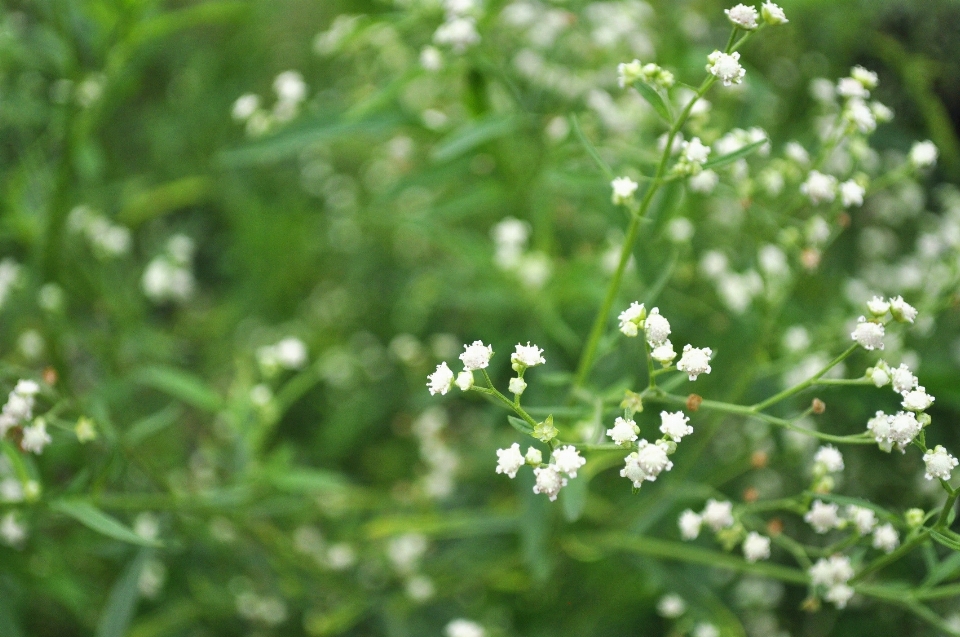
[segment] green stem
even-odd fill
[[[751,409],[758,412],[763,410],[770,406],[796,394],[813,385],[818,383],[821,377],[834,367],[851,355],[859,346],[855,343],[834,359],[812,377],[765,400],[752,406]]]

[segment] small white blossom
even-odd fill
[[[435,72],[439,70],[443,67],[443,55],[439,50],[432,46],[426,46],[421,50],[419,58],[420,65],[426,70],[431,72]]]
[[[536,483],[532,490],[536,494],[546,494],[551,501],[555,501],[561,488],[567,485],[567,479],[562,477],[555,465],[539,466],[533,470],[536,478]]]
[[[836,607],[841,609],[845,607],[848,602],[854,595],[854,589],[845,584],[838,584],[829,588],[824,598],[827,601],[833,603]]]
[[[865,99],[869,97],[870,93],[862,83],[851,77],[846,77],[839,80],[836,87],[836,91],[839,96],[847,98],[852,98]]]
[[[651,347],[656,347],[663,344],[671,332],[671,328],[668,320],[659,313],[659,309],[655,307],[651,310],[644,323],[645,336],[648,342]]]
[[[882,550],[886,553],[890,553],[899,546],[899,535],[894,526],[890,523],[877,527],[873,534],[872,547]]]
[[[454,379],[454,375],[445,362],[443,362],[437,366],[436,371],[428,376],[428,381],[427,385],[431,395],[439,394],[444,395],[451,389]]]
[[[870,107],[874,117],[878,123],[883,123],[892,121],[894,118],[894,112],[889,107],[878,101],[875,100],[870,103]]]
[[[862,84],[866,89],[873,90],[878,84],[878,78],[877,74],[861,66],[857,65],[852,68],[849,76]]]
[[[706,67],[707,71],[721,80],[725,86],[741,83],[746,71],[739,63],[740,56],[739,52],[734,52],[729,54],[716,50],[708,56],[708,63]]]
[[[809,153],[807,151],[802,145],[795,141],[792,141],[787,143],[784,149],[785,156],[789,159],[801,165],[805,165],[809,163],[810,159]]]
[[[486,632],[480,624],[466,619],[459,618],[448,623],[445,628],[445,633],[446,637],[486,637]]]
[[[889,417],[887,438],[892,442],[897,444],[901,450],[907,446],[919,433],[922,428],[921,423],[917,420],[916,415],[912,412],[907,412],[901,411],[894,415]],[[876,427],[882,428],[882,424],[875,422],[874,433],[876,437]]]
[[[634,194],[638,188],[638,184],[628,177],[618,177],[611,182],[612,192],[612,202],[616,205],[622,205],[632,200]]]
[[[851,334],[851,338],[866,350],[884,349],[883,339],[885,331],[883,324],[867,321],[864,316],[860,316],[855,330]]]
[[[842,555],[834,555],[829,558],[820,558],[808,571],[812,585],[829,587],[839,584],[844,584],[852,578],[854,574],[849,558]]]
[[[710,169],[706,169],[701,171],[697,174],[691,176],[688,180],[688,185],[692,191],[704,194],[708,194],[712,192],[719,183],[719,175],[714,171]]]
[[[670,340],[666,340],[664,343],[654,348],[651,352],[651,357],[662,365],[667,366],[675,359],[677,355]]]
[[[678,519],[678,526],[683,540],[691,540],[696,539],[699,535],[703,521],[701,516],[689,509],[683,511]]]
[[[459,357],[467,371],[472,371],[487,368],[493,353],[492,347],[484,344],[479,340],[469,345],[464,345],[465,350]]]
[[[672,469],[673,464],[669,459],[667,453],[667,445],[663,440],[652,444],[645,440],[641,440],[638,444],[638,451],[630,454],[625,458],[625,467],[620,471],[620,475],[632,481],[635,488],[640,488],[644,480],[654,481],[662,471]]]
[[[852,124],[859,132],[867,134],[872,133],[876,128],[877,124],[873,109],[866,104],[862,99],[854,98],[849,101],[845,106],[843,113],[844,119]]]
[[[771,553],[771,539],[754,532],[750,532],[744,541],[742,547],[746,561],[753,563],[759,560],[764,560],[769,558]]]
[[[638,439],[639,428],[634,420],[621,417],[617,417],[614,424],[613,428],[607,430],[606,433],[617,445],[625,446]]]
[[[704,622],[701,622],[694,627],[691,637],[720,637],[720,632],[718,628],[712,624]]]
[[[737,5],[724,11],[730,21],[735,26],[747,30],[754,30],[758,25],[757,23],[759,15],[755,7],[742,4]]]
[[[800,191],[809,198],[812,204],[828,203],[835,200],[838,180],[834,176],[822,173],[816,170],[812,170],[809,174],[806,181],[800,185]]]
[[[571,445],[567,445],[554,451],[552,455],[552,463],[561,473],[565,473],[569,478],[575,478],[579,469],[585,465],[586,461],[575,447]]]
[[[938,149],[930,140],[914,143],[909,153],[909,160],[911,164],[917,168],[924,168],[934,166],[938,157]]]
[[[871,509],[854,505],[848,505],[846,508],[846,517],[856,526],[858,531],[861,535],[865,535],[871,532],[877,522],[875,512]]]
[[[680,442],[683,437],[693,433],[693,428],[687,424],[689,421],[689,417],[685,416],[682,411],[670,413],[663,410],[660,415],[662,423],[660,427],[661,432],[676,442]]]
[[[525,462],[524,457],[521,453],[518,443],[514,443],[511,447],[497,450],[498,462],[496,470],[498,474],[505,474],[511,479],[515,478],[516,474],[519,469]]]
[[[875,366],[867,369],[865,375],[868,378],[873,381],[874,385],[879,388],[890,384],[892,371],[884,360],[881,359]]]
[[[304,367],[307,361],[308,355],[307,345],[297,337],[287,337],[275,344],[274,348],[277,362],[281,367],[292,370],[300,369]]]
[[[10,512],[5,515],[0,523],[0,537],[8,546],[18,547],[23,543],[27,536],[27,532],[25,526],[17,521],[15,513]]]
[[[815,500],[810,509],[804,516],[804,520],[812,526],[817,533],[825,533],[834,528],[839,528],[844,523],[838,514],[838,505],[834,503],[825,503],[819,500]]]
[[[819,448],[814,457],[815,466],[820,466],[826,472],[833,473],[842,471],[844,467],[843,457],[840,451],[835,447],[831,445],[826,445]]]
[[[457,375],[455,383],[461,391],[469,391],[474,385],[475,380],[472,371],[463,370]]]
[[[522,377],[516,377],[515,378],[511,378],[508,384],[508,388],[509,392],[517,395],[521,395],[525,391],[527,384]]]
[[[542,463],[542,452],[538,449],[534,447],[529,447],[525,455],[524,459],[527,464],[536,467],[540,466]]]
[[[517,343],[515,352],[511,356],[511,363],[525,367],[531,367],[542,364],[546,362],[542,355],[544,351],[535,345],[530,345],[529,340],[526,346]]]
[[[260,97],[254,94],[246,94],[241,96],[234,102],[231,113],[233,119],[240,121],[244,121],[250,118],[256,111],[259,107],[260,103]]]
[[[620,313],[618,319],[620,322],[619,330],[625,335],[629,337],[633,337],[637,336],[639,332],[639,328],[643,323],[646,316],[646,311],[643,303],[632,302],[629,308]]]
[[[682,158],[687,162],[693,164],[704,164],[707,160],[711,152],[711,148],[703,144],[698,137],[693,137],[691,140],[682,142]]]
[[[766,23],[772,26],[780,25],[789,22],[785,15],[783,9],[773,2],[765,2],[761,7],[762,16]]]
[[[918,379],[905,364],[901,364],[900,366],[891,370],[890,374],[893,390],[898,393],[903,394],[912,390],[918,386]]]
[[[662,597],[658,602],[657,607],[657,611],[662,617],[669,618],[677,618],[684,614],[686,610],[686,603],[682,598],[675,594],[669,594]]]
[[[958,464],[958,460],[953,456],[941,445],[937,445],[933,450],[929,450],[924,454],[923,459],[926,466],[926,479],[930,480],[935,478],[943,480],[950,480],[953,470]]]
[[[916,412],[924,411],[932,405],[935,400],[933,396],[927,394],[923,386],[917,386],[917,388],[904,394],[902,404],[905,410]]]
[[[24,428],[21,443],[21,447],[24,451],[31,452],[38,455],[42,453],[44,448],[52,441],[50,436],[46,430],[46,423],[42,418],[37,418],[33,424]]]
[[[916,308],[905,302],[901,296],[890,299],[891,313],[896,320],[900,322],[906,322],[913,323],[919,313]]]
[[[618,64],[617,70],[618,72],[618,84],[620,88],[624,88],[642,78],[642,64],[637,58],[631,62]]]
[[[684,346],[683,352],[680,360],[677,364],[677,369],[687,373],[690,381],[695,381],[700,374],[709,374],[712,370],[709,362],[712,355],[712,351],[709,347],[703,348],[694,348],[689,344]]]
[[[481,39],[476,27],[474,19],[470,17],[462,17],[449,20],[440,26],[434,33],[433,40],[437,45],[449,45],[455,53],[461,53],[471,46],[477,44]]]
[[[890,310],[890,303],[881,297],[874,296],[867,304],[868,309],[871,314],[876,317],[882,317]]]
[[[720,502],[713,499],[709,499],[706,504],[704,511],[701,513],[702,521],[715,532],[718,532],[725,528],[733,526],[734,520],[732,513],[732,503],[728,501]]]
[[[866,189],[854,180],[849,180],[840,184],[839,188],[842,205],[846,208],[853,206],[862,206]]]

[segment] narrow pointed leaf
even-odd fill
[[[633,85],[641,95],[667,123],[672,125],[673,119],[669,106],[658,91],[648,84],[641,81],[637,81]]]
[[[148,540],[138,535],[118,520],[102,511],[88,502],[81,500],[60,500],[51,503],[51,509],[55,511],[71,517],[87,527],[104,535],[120,541],[143,546],[154,547],[162,546],[160,542]]]
[[[709,169],[724,166],[747,156],[751,154],[764,145],[770,143],[765,139],[744,146],[733,152],[716,158],[716,159],[706,162],[703,166],[704,169]]]

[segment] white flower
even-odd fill
[[[709,499],[706,504],[704,510],[701,514],[703,523],[710,527],[714,532],[718,532],[725,528],[733,526],[734,520],[732,513],[732,503],[728,501],[720,502],[713,499]]]
[[[420,65],[426,70],[432,72],[440,70],[443,65],[443,57],[441,52],[433,46],[426,46],[421,50],[419,58]]]
[[[273,83],[273,87],[280,101],[296,103],[302,101],[306,95],[306,85],[300,72],[290,70],[283,72],[277,75]]]
[[[662,423],[659,430],[674,441],[679,442],[685,435],[693,434],[693,428],[687,424],[690,420],[680,411],[670,413],[663,410],[660,415]]]
[[[917,386],[917,388],[903,394],[902,406],[909,411],[919,412],[925,410],[931,406],[936,399],[932,396],[927,394],[923,386]]]
[[[873,529],[876,523],[876,517],[875,512],[871,509],[854,505],[848,505],[846,508],[846,515],[847,519],[854,523],[858,531],[862,535],[866,535]]]
[[[284,368],[293,370],[303,368],[306,363],[308,355],[307,347],[303,341],[294,337],[289,337],[283,339],[274,345],[276,359],[279,365]]]
[[[893,525],[888,523],[884,525],[877,527],[873,535],[872,546],[885,552],[890,553],[898,547],[899,543],[899,536]]]
[[[938,149],[930,140],[914,143],[909,153],[909,160],[912,165],[917,168],[924,168],[934,166],[938,157]]]
[[[469,47],[478,43],[481,38],[476,29],[474,18],[469,17],[463,17],[449,20],[439,27],[434,33],[433,40],[437,45],[449,45],[456,53],[461,53]]]
[[[774,26],[784,24],[789,21],[786,17],[782,8],[771,2],[765,2],[761,7],[761,11],[763,18],[767,24]]]
[[[954,457],[941,445],[937,445],[933,450],[929,450],[924,454],[923,459],[926,466],[926,472],[925,477],[929,480],[935,478],[943,480],[949,480],[952,474],[952,470],[958,465],[958,460]]]
[[[450,390],[454,380],[454,375],[445,362],[443,362],[437,366],[436,371],[428,376],[428,381],[427,385],[431,395],[439,394],[444,395]]]
[[[457,375],[455,383],[461,391],[468,391],[473,387],[475,380],[472,371],[463,370]]]
[[[571,445],[567,445],[554,451],[552,455],[552,463],[561,473],[565,473],[569,478],[575,478],[579,469],[585,465],[586,461],[575,447]]]
[[[711,169],[703,170],[697,174],[690,177],[687,182],[691,190],[703,194],[708,194],[712,192],[719,182],[719,175]]]
[[[845,608],[847,602],[854,596],[854,589],[845,584],[838,584],[829,588],[823,599],[832,603],[839,609]]]
[[[682,142],[682,156],[685,161],[694,164],[704,164],[707,160],[711,151],[710,147],[703,144],[698,137],[693,137],[691,140]]]
[[[632,302],[629,308],[620,313],[618,319],[620,322],[619,330],[628,337],[635,337],[639,332],[639,328],[643,323],[646,316],[646,311],[643,303]]]
[[[887,438],[892,442],[897,444],[901,450],[913,440],[918,435],[922,428],[921,423],[917,420],[916,415],[912,412],[899,411],[896,415],[888,417],[889,419]],[[874,428],[874,435],[877,436],[876,431],[877,425]],[[881,429],[883,424],[876,423]]]
[[[882,317],[889,311],[890,305],[889,301],[886,301],[881,297],[874,296],[867,304],[868,309],[871,314],[876,317]]]
[[[544,351],[535,345],[530,345],[529,340],[526,346],[517,343],[515,352],[511,356],[511,363],[525,367],[532,367],[546,362],[542,355]]]
[[[853,206],[862,206],[866,189],[854,180],[849,180],[840,184],[839,188],[842,205],[846,208]]]
[[[542,452],[538,449],[534,447],[529,447],[525,455],[524,459],[526,463],[532,466],[536,467],[542,465]]]
[[[17,383],[13,391],[21,396],[28,397],[34,396],[40,391],[40,387],[38,383],[32,380],[26,379],[20,379]]]
[[[896,320],[900,322],[906,322],[913,323],[918,314],[917,309],[905,302],[901,296],[898,296],[890,299],[891,313]]]
[[[863,84],[851,77],[840,78],[837,84],[836,91],[838,95],[847,98],[855,98],[864,99],[868,98],[870,94]]]
[[[844,119],[854,125],[857,130],[862,133],[872,133],[876,128],[876,120],[873,109],[866,104],[862,99],[856,98],[852,98],[846,105],[843,111],[843,115]]]
[[[865,375],[868,378],[873,381],[874,385],[879,388],[891,383],[891,370],[885,361],[881,359],[874,367],[867,368]]]
[[[709,347],[703,348],[694,348],[689,344],[684,346],[683,353],[680,360],[677,364],[677,369],[687,373],[690,381],[695,381],[700,374],[708,374],[712,371],[709,362],[712,355],[712,351]]]
[[[861,66],[857,65],[851,69],[850,77],[858,81],[867,89],[872,90],[878,85],[878,78],[877,74]]]
[[[724,11],[730,21],[735,26],[747,30],[752,30],[757,27],[758,13],[756,9],[752,6],[748,6],[743,4],[739,4]]]
[[[671,331],[670,325],[667,319],[659,313],[659,309],[655,307],[651,310],[644,323],[645,334],[647,341],[651,347],[656,347],[664,344]]]
[[[884,349],[883,339],[885,331],[883,324],[867,321],[864,316],[860,316],[855,330],[851,334],[851,338],[866,350]]]
[[[835,447],[831,445],[826,445],[819,448],[814,457],[814,461],[815,465],[819,465],[826,472],[833,473],[842,471],[844,467],[843,457],[840,451]]]
[[[638,184],[628,177],[618,177],[611,182],[612,192],[612,202],[616,205],[624,204],[632,200],[634,194],[638,188]]]
[[[675,594],[669,594],[664,596],[658,601],[657,608],[658,613],[663,617],[668,618],[676,618],[681,616],[686,610],[686,603],[682,598]]]
[[[472,621],[460,618],[452,621],[447,624],[445,628],[445,633],[446,637],[486,637],[486,632],[482,626]]]
[[[905,364],[901,364],[900,366],[891,370],[890,374],[892,382],[892,386],[894,391],[901,394],[907,393],[918,386],[918,379]]]
[[[741,83],[746,71],[739,63],[740,53],[736,52],[729,54],[716,50],[708,56],[708,62],[706,70],[721,80],[725,86]]]
[[[770,557],[771,550],[770,548],[771,542],[770,538],[761,535],[755,532],[750,532],[747,536],[743,543],[742,548],[746,561],[753,563],[759,560],[764,560]]]
[[[883,123],[892,121],[894,117],[894,112],[889,107],[878,101],[872,101],[870,107],[875,119],[879,123]]]
[[[511,479],[515,478],[516,474],[519,469],[525,462],[524,457],[521,453],[518,443],[514,443],[511,447],[497,450],[498,462],[496,470],[498,474],[505,474]]]
[[[419,533],[406,533],[390,540],[387,549],[387,556],[396,571],[402,574],[410,573],[416,570],[418,563],[428,548],[427,537]]]
[[[642,69],[643,65],[639,60],[635,59],[631,62],[618,64],[617,70],[618,72],[618,84],[620,88],[624,88],[628,85],[632,84],[643,77]]]
[[[663,470],[670,470],[674,464],[668,459],[665,441],[658,441],[654,445],[645,440],[641,440],[638,444],[638,451],[630,454],[624,459],[625,467],[620,471],[620,475],[632,481],[634,488],[640,488],[644,480],[654,481]]]
[[[680,530],[682,539],[687,540],[692,540],[697,538],[700,532],[703,521],[701,516],[689,509],[683,511],[678,519],[678,526]]]
[[[808,164],[810,160],[809,154],[805,148],[795,140],[787,143],[784,149],[785,156],[791,160],[799,164],[804,165]]]
[[[675,359],[677,355],[673,348],[672,344],[670,340],[666,340],[664,343],[654,348],[651,352],[651,357],[662,365],[667,366]]]
[[[244,121],[250,118],[259,107],[260,101],[259,95],[251,94],[246,94],[241,96],[234,102],[231,113],[232,117],[238,121]]]
[[[0,501],[11,503],[15,503],[23,501],[25,496],[23,486],[19,480],[13,477],[7,477],[0,481]]]
[[[827,504],[817,499],[812,505],[810,510],[804,515],[804,520],[810,524],[817,533],[825,533],[834,528],[839,528],[844,523],[838,514],[838,505],[834,503]]]
[[[469,345],[464,345],[465,350],[459,357],[467,371],[472,371],[486,368],[489,364],[490,359],[494,353],[491,346],[485,345],[479,340]]]
[[[24,451],[31,452],[38,455],[42,453],[45,446],[51,443],[51,437],[46,431],[46,423],[42,418],[37,418],[32,425],[24,428],[21,443],[21,447]]]
[[[606,433],[617,445],[625,446],[638,439],[639,429],[634,420],[617,417],[614,424],[613,428],[607,430]]]
[[[508,384],[508,391],[513,394],[520,395],[526,390],[527,384],[522,377],[516,377],[515,378],[511,378]]]
[[[18,522],[14,513],[10,512],[5,515],[0,523],[0,538],[7,544],[14,547],[18,547],[26,538],[27,534],[25,526]]]
[[[547,495],[551,501],[555,501],[561,488],[567,485],[567,479],[563,478],[556,467],[551,465],[537,467],[533,470],[536,478],[536,483],[532,490],[536,495],[541,493]]]
[[[822,173],[816,170],[812,170],[809,174],[807,180],[800,185],[800,191],[810,199],[811,203],[815,205],[826,202],[831,202],[835,200],[838,180],[834,176]]]
[[[848,557],[840,555],[835,555],[828,558],[820,558],[808,571],[813,586],[823,586],[830,587],[839,584],[844,584],[852,578],[854,573]]]

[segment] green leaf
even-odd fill
[[[509,415],[508,414],[507,418],[510,424],[518,431],[524,434],[529,435],[533,435],[533,428],[525,421],[519,418]]]
[[[341,475],[333,472],[309,469],[286,469],[266,476],[267,481],[276,488],[283,491],[300,494],[308,494],[320,492],[340,491],[350,486]]]
[[[160,542],[148,540],[138,535],[115,518],[103,512],[88,502],[81,500],[60,500],[51,503],[51,509],[73,518],[90,529],[117,540],[143,546],[152,547],[163,546]]]
[[[450,135],[435,146],[431,154],[431,159],[436,162],[445,162],[464,154],[487,142],[513,133],[517,128],[519,120],[513,117],[494,116],[486,118],[469,124]]]
[[[936,530],[931,529],[930,534],[933,539],[939,543],[955,551],[960,551],[960,539],[950,536],[957,535],[952,533],[949,536]]]
[[[560,491],[560,498],[565,519],[569,522],[574,522],[580,518],[585,507],[588,494],[588,489],[589,481],[586,475],[580,475],[576,478],[569,480],[567,486]]]
[[[96,637],[125,637],[132,619],[139,596],[138,584],[140,576],[149,556],[149,550],[141,550],[116,582],[110,592],[108,599],[97,628]]]
[[[716,158],[716,159],[706,162],[703,166],[704,169],[710,169],[723,166],[731,163],[749,155],[770,141],[764,139],[747,145],[733,152]]]
[[[134,446],[175,423],[183,415],[183,408],[175,404],[171,404],[165,408],[135,422],[128,430],[125,435],[125,440],[128,445]]]
[[[139,370],[134,376],[135,381],[179,399],[185,403],[202,410],[216,412],[222,407],[222,400],[216,392],[197,377],[184,371],[170,367],[151,367]]]
[[[641,81],[637,81],[633,85],[641,95],[668,124],[672,125],[673,121],[673,117],[668,104],[665,101],[659,91],[658,91],[648,84]]]
[[[598,152],[591,142],[587,139],[580,126],[579,121],[576,115],[571,115],[570,118],[573,128],[578,138],[586,151],[603,173],[608,180],[613,180],[615,176],[611,169],[600,156]]]

